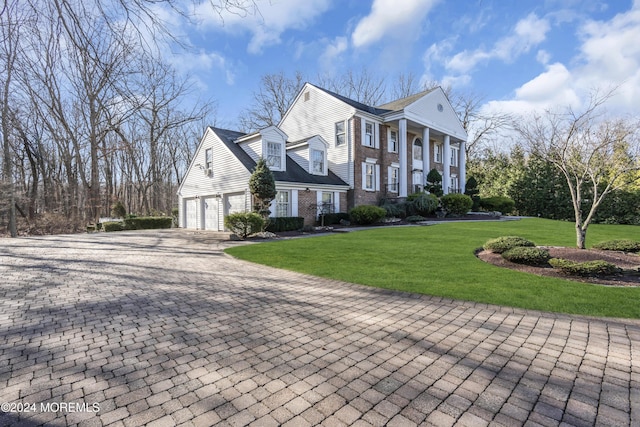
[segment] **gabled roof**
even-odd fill
[[[286,158],[286,171],[272,171],[275,180],[282,182],[290,182],[306,184],[317,184],[330,185],[349,186],[342,179],[329,170],[327,176],[310,174],[287,155]],[[243,165],[249,172],[253,172],[256,162],[234,141],[247,135],[246,133],[211,127],[210,128]]]
[[[431,88],[433,89],[426,90],[407,97],[396,100],[382,105],[377,108],[389,111],[398,111],[403,109],[414,102],[436,89],[437,88]]]
[[[375,107],[369,106],[365,104],[351,99],[344,96],[320,87],[313,85],[313,86],[322,91],[336,98],[357,109],[368,113],[376,115],[381,115],[390,112],[391,110]]]

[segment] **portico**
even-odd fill
[[[436,88],[378,107],[389,111],[382,115],[385,125],[398,130],[398,164],[399,168],[398,197],[405,197],[409,194],[424,188],[429,171],[436,168],[442,176],[442,187],[444,194],[455,192],[464,192],[466,179],[466,152],[465,148],[467,137],[465,129],[441,88]]]

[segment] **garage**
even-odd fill
[[[197,205],[198,199],[185,199],[185,204],[184,208],[185,216],[185,220],[184,227],[190,229],[198,229],[197,222]]]
[[[207,230],[220,231],[219,216],[219,199],[215,197],[207,197],[203,198],[204,220],[204,229]]]

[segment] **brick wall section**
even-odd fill
[[[298,215],[304,218],[304,225],[315,225],[316,217],[316,211],[314,207],[317,203],[317,198],[316,191],[307,192],[301,189],[298,193]]]
[[[383,149],[386,150],[386,143],[381,142],[386,140],[386,132],[385,127],[380,126],[378,130],[380,133],[380,148],[378,149],[369,147],[362,145],[362,126],[360,117],[354,117],[352,133],[354,137],[353,139],[354,149],[354,190],[351,192],[348,205],[350,209],[356,206],[363,205],[376,205],[383,192],[367,191],[363,189],[362,176],[362,164],[366,158],[373,158],[377,159],[380,166],[380,186],[382,191],[386,182],[387,181],[383,181],[383,177],[386,172],[386,166],[382,164],[383,159],[382,156]],[[384,132],[384,137],[381,133]]]

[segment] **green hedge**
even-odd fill
[[[515,206],[515,201],[509,197],[501,196],[495,196],[493,197],[481,198],[479,202],[480,208],[487,211],[495,211],[499,212],[503,214],[510,214],[514,210]]]
[[[270,218],[267,226],[265,231],[274,232],[296,231],[302,229],[304,225],[304,218],[300,217],[277,217],[275,218]]]
[[[124,219],[124,228],[127,230],[158,229],[171,228],[173,221],[171,217],[137,217],[135,218],[128,218]]]
[[[613,240],[601,242],[594,245],[593,246],[594,249],[615,251],[632,252],[640,252],[640,242],[626,239],[622,239],[620,240]]]
[[[111,222],[106,222],[102,223],[102,228],[103,228],[105,232],[122,231],[124,230],[124,225],[122,222],[118,221],[109,221]]]
[[[549,260],[549,262],[555,270],[556,269],[565,274],[575,276],[599,276],[616,274],[620,272],[619,268],[613,264],[599,260],[583,262],[576,262],[559,258],[553,258]]]
[[[350,220],[356,224],[365,225],[376,223],[382,220],[386,215],[386,210],[380,207],[371,205],[361,205],[354,208],[349,212]]]
[[[532,247],[527,247],[519,246],[510,249],[502,253],[502,257],[507,260],[515,263],[535,266],[546,265],[551,257],[550,256],[548,250]]]
[[[348,213],[329,213],[324,215],[324,225],[326,226],[330,225],[339,224],[341,220],[349,221],[350,217]],[[318,219],[318,224],[320,220],[321,219]]]
[[[528,240],[518,236],[502,236],[497,238],[489,240],[484,244],[483,249],[496,253],[502,253],[510,249],[517,247],[533,247],[536,245],[534,243]]]

